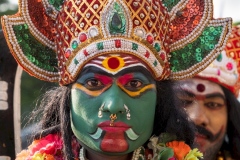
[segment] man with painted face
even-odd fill
[[[179,81],[180,87],[184,91],[178,90],[178,96],[188,114],[190,119],[194,122],[197,127],[197,133],[195,136],[195,141],[200,151],[204,152],[204,159],[210,160],[217,159],[240,159],[240,128],[239,124],[240,120],[240,105],[237,99],[239,92],[239,74],[240,69],[239,65],[240,59],[239,55],[240,51],[240,26],[235,26],[232,31],[232,33],[225,49],[211,65],[193,78],[185,80]]]
[[[172,1],[148,0],[139,1],[133,0],[92,0],[44,1],[34,0],[19,0],[20,9],[19,14],[12,16],[4,16],[2,20],[6,39],[14,57],[27,72],[40,79],[50,81],[59,81],[61,87],[47,92],[35,113],[41,113],[40,120],[41,130],[36,133],[34,142],[25,150],[17,155],[17,159],[78,159],[82,160],[131,159],[167,159],[171,158],[182,159],[198,158],[203,155],[196,149],[191,149],[194,136],[192,126],[182,109],[175,107],[174,96],[172,89],[172,80],[181,79],[192,76],[205,68],[218,54],[222,50],[231,28],[231,19],[212,20],[212,1],[179,1],[173,4]]]

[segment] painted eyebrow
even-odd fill
[[[80,76],[91,72],[94,73],[102,74],[103,75],[110,76],[112,75],[104,71],[103,70],[96,67],[86,67],[88,68],[84,68],[81,73]]]

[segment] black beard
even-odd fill
[[[211,133],[211,132],[204,128],[205,127],[199,126],[197,124],[196,129],[197,127],[197,133],[198,133],[207,137],[208,140],[212,143],[217,142],[214,145],[209,148],[207,148],[207,149],[203,154],[203,160],[215,160],[216,158],[216,156],[220,149],[222,145],[224,140],[224,135],[220,140],[221,132],[220,130],[216,135],[215,133],[215,135]]]
[[[215,160],[218,152],[219,152],[220,149],[224,140],[224,136],[222,139],[222,140],[217,141],[217,143],[206,150],[203,154],[203,160]]]

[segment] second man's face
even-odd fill
[[[194,122],[197,127],[197,132],[195,136],[195,142],[200,150],[204,153],[205,159],[211,159],[210,157],[215,155],[220,148],[225,136],[227,125],[227,109],[225,96],[223,91],[221,87],[217,84],[210,81],[196,78],[191,78],[193,79],[183,80],[179,82],[180,86],[177,90],[178,96],[190,119]]]

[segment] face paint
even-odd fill
[[[134,72],[132,68],[126,68],[115,74],[111,74],[100,67],[92,67],[86,67],[75,84],[73,84],[71,92],[71,126],[74,133],[80,142],[82,144],[98,152],[102,152],[110,154],[123,154],[131,152],[147,141],[150,137],[152,132],[154,117],[156,102],[156,89],[155,82],[149,73],[144,67],[134,67]]]
[[[227,125],[227,109],[225,97],[224,93],[221,87],[217,84],[210,81],[196,78],[179,81],[180,89],[177,93],[179,98],[189,117],[195,124],[197,126],[198,132],[195,137],[195,142],[198,146],[198,147],[204,154],[205,159],[209,159],[210,156],[210,155],[214,155],[218,152],[219,148],[223,142],[226,131]],[[211,149],[211,154],[209,153]],[[209,157],[206,157],[207,154]]]

